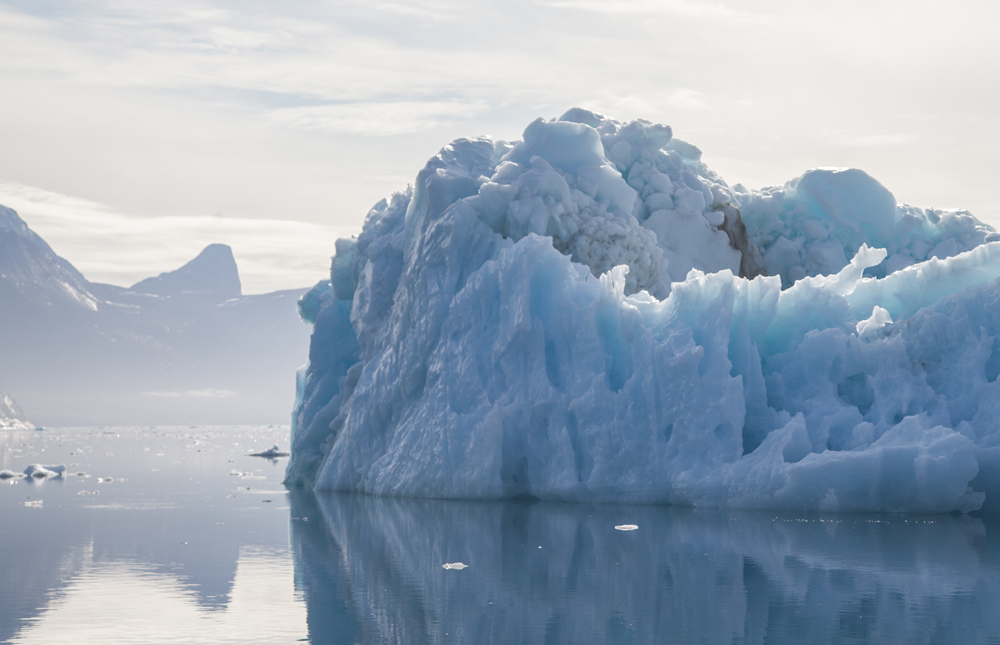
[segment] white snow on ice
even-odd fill
[[[274,459],[276,458],[289,456],[289,453],[281,450],[276,443],[272,447],[264,451],[256,453],[252,453],[248,456],[268,458]]]
[[[31,464],[22,472],[28,479],[37,479],[60,478],[62,477],[66,469],[65,465],[50,465],[46,466],[38,464]]]
[[[1000,508],[1000,236],[966,212],[899,206],[890,192],[859,169],[814,169],[780,187],[754,191],[727,184],[703,164],[697,147],[673,138],[669,127],[641,121],[623,123],[575,108],[556,121],[534,121],[516,144],[464,138],[448,145],[418,174],[414,186],[374,206],[358,239],[338,241],[329,281],[319,282],[299,303],[302,318],[315,324],[308,364],[299,372],[287,482],[322,489],[420,497],[503,498],[661,503],[716,507],[935,512]]]

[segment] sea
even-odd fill
[[[653,506],[397,499],[291,489],[281,485],[287,459],[250,456],[277,445],[287,448],[289,428],[280,426],[62,428],[0,433],[0,468],[20,473],[31,464],[67,466],[61,477],[0,479],[0,643],[373,643],[570,644],[611,643],[1000,643],[1000,521],[993,516],[873,514],[863,515],[726,511]]]

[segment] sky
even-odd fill
[[[552,118],[577,105],[624,120],[640,118],[672,125],[675,136],[700,146],[704,161],[730,183],[755,188],[781,184],[815,166],[862,167],[894,193],[898,201],[924,207],[962,207],[1000,229],[1000,204],[993,180],[1000,163],[1000,49],[992,30],[1000,17],[1000,3],[990,1],[856,0],[823,1],[561,0],[483,2],[450,0],[289,2],[217,0],[0,0],[0,203],[16,209],[29,225],[92,280],[124,285],[180,266],[213,241],[232,245],[246,293],[307,286],[324,277],[336,237],[357,234],[371,205],[411,182],[427,159],[456,137],[487,135],[513,141],[537,117]]]

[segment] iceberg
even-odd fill
[[[299,372],[287,484],[390,496],[654,503],[707,507],[840,511],[959,512],[1000,509],[1000,235],[968,213],[900,206],[890,192],[860,169],[814,169],[780,187],[754,191],[728,185],[702,162],[697,147],[674,138],[669,127],[641,120],[625,123],[575,108],[554,121],[536,120],[517,143],[462,138],[444,147],[419,173],[413,186],[375,205],[356,239],[338,241],[330,275],[299,300],[300,316],[314,325],[308,363]]]
[[[29,479],[38,480],[42,480],[50,478],[62,478],[66,469],[65,465],[49,465],[31,464],[23,472],[24,476]]]
[[[272,447],[266,450],[254,453],[251,453],[247,456],[275,459],[281,457],[287,457],[290,453],[281,450],[276,443]]]

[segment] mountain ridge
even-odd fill
[[[266,294],[242,295],[235,261],[228,245],[212,245],[182,267],[136,284],[154,285],[145,291],[88,281],[71,263],[56,254],[12,209],[0,206],[0,356],[0,380],[40,424],[54,425],[177,424],[202,423],[286,423],[294,394],[294,374],[308,345],[309,327],[298,318],[295,303],[304,289],[285,290]]]
[[[2,388],[0,388],[0,430],[27,430],[35,427],[34,425],[9,394]]]

